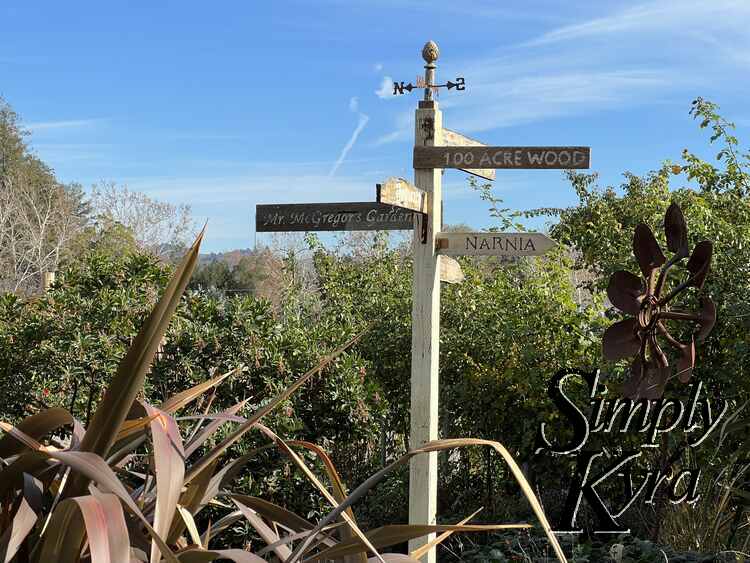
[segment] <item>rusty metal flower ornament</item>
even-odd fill
[[[605,332],[602,343],[604,357],[611,361],[632,357],[631,374],[623,389],[626,397],[653,399],[661,397],[668,380],[675,376],[684,384],[690,380],[695,363],[695,344],[704,340],[713,328],[716,318],[716,307],[712,300],[705,296],[700,298],[701,309],[698,313],[670,308],[670,302],[689,287],[702,288],[709,270],[712,256],[712,243],[708,241],[698,242],[686,264],[687,276],[669,292],[665,291],[670,270],[689,255],[686,223],[680,207],[673,203],[666,212],[664,224],[668,250],[674,254],[668,261],[651,230],[646,224],[639,224],[634,231],[633,251],[642,273],[642,278],[627,271],[617,271],[610,277],[607,293],[612,304],[621,311],[634,316],[611,325]],[[693,322],[697,325],[688,342],[684,343],[673,337],[667,328],[666,321]],[[678,358],[674,376],[666,354],[660,344],[663,340],[676,351]]]

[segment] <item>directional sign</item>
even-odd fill
[[[538,233],[504,233],[482,232],[451,232],[437,234],[436,246],[438,254],[451,256],[474,255],[527,256],[540,255],[555,246],[555,242],[544,234]]]
[[[414,169],[454,168],[465,169],[469,167],[503,169],[585,169],[590,167],[590,147],[438,147],[414,146]]]
[[[399,178],[389,178],[382,184],[376,184],[376,199],[378,203],[386,204],[408,209],[422,213],[426,213],[427,209],[426,192],[420,190],[406,180]]]
[[[311,231],[393,230],[412,230],[414,225],[413,212],[407,209],[371,202],[351,202],[347,203],[325,203],[256,205],[256,232]]]
[[[444,128],[443,129],[443,142],[445,146],[452,147],[462,147],[477,146],[482,147],[486,146],[485,144],[465,136],[457,132]],[[478,168],[460,168],[463,171],[491,181],[495,179],[496,175],[495,170],[491,168],[480,169]]]
[[[448,256],[439,256],[440,276],[441,281],[454,284],[464,282],[465,277],[460,265],[456,260]]]

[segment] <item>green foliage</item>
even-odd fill
[[[220,413],[209,413],[212,400],[202,413],[182,420],[198,419],[186,443],[181,435],[192,423],[181,425],[175,414],[211,389],[213,393],[225,379],[247,371],[239,364],[225,374],[197,384],[163,400],[158,407],[138,398],[147,378],[160,379],[150,368],[179,304],[197,260],[202,232],[167,284],[147,318],[143,322],[107,386],[87,428],[62,408],[48,408],[23,419],[15,426],[0,420],[0,508],[0,552],[5,560],[26,563],[34,561],[91,561],[102,563],[129,561],[211,561],[220,557],[238,561],[263,561],[246,550],[210,550],[207,545],[240,518],[269,546],[257,553],[273,552],[278,559],[296,563],[304,557],[322,561],[335,560],[364,563],[368,552],[384,563],[393,559],[379,554],[377,550],[434,531],[491,531],[510,528],[528,529],[528,524],[477,526],[386,526],[364,535],[350,507],[393,470],[408,463],[412,456],[470,445],[488,445],[502,456],[542,525],[559,561],[566,559],[528,482],[508,451],[498,442],[467,440],[437,441],[399,457],[349,494],[325,450],[310,442],[284,440],[265,425],[269,415],[316,375],[320,374],[363,337],[361,331],[278,391],[272,399],[256,406],[248,418],[235,416],[248,403],[245,399]],[[227,488],[239,471],[268,446],[257,448],[236,459],[217,472],[217,462],[238,441],[254,429],[286,455],[333,508],[316,525],[282,507],[256,497],[236,494]],[[231,505],[215,501],[219,497],[240,510],[224,514],[201,535],[195,520],[209,503],[228,509]],[[329,492],[303,458],[292,450],[292,446],[303,448],[319,457],[333,492]],[[215,445],[208,440],[227,421],[240,424]],[[82,290],[102,288],[100,282],[88,287],[86,274],[77,279]],[[332,541],[328,524],[339,523],[338,542]],[[395,559],[413,562],[417,559],[402,556]]]
[[[632,232],[640,222],[652,227],[663,247],[661,222],[669,202],[678,202],[687,218],[690,247],[705,239],[714,241],[713,269],[704,288],[718,305],[718,322],[708,341],[699,346],[696,375],[711,393],[730,399],[734,409],[750,398],[750,338],[750,219],[748,158],[714,104],[698,98],[690,113],[722,146],[713,165],[685,150],[682,164],[668,162],[643,178],[626,172],[621,186],[599,188],[595,175],[568,173],[579,204],[566,209],[540,209],[522,214],[504,207],[488,186],[471,182],[501,229],[522,229],[520,217],[554,216],[549,233],[562,244],[544,257],[504,262],[494,258],[460,258],[466,281],[442,286],[440,360],[440,437],[468,436],[503,441],[544,493],[549,508],[566,492],[548,477],[566,473],[566,464],[532,458],[533,437],[542,420],[559,427],[559,416],[546,397],[549,377],[563,367],[603,368],[614,391],[624,366],[601,363],[601,335],[616,315],[606,307],[605,286],[614,270],[638,271],[632,252]],[[315,377],[263,420],[278,433],[325,446],[345,483],[357,484],[408,450],[411,348],[412,266],[408,248],[393,245],[382,232],[330,250],[312,235],[306,239],[313,259],[294,254],[251,253],[203,263],[173,318],[143,390],[143,398],[155,404],[216,374],[242,367],[197,406],[222,411],[247,399],[248,408],[258,409],[266,397],[280,394],[325,351],[352,337],[359,326],[373,325],[354,350],[330,365],[325,377]],[[50,293],[28,301],[8,294],[0,297],[0,404],[7,405],[2,416],[17,421],[40,408],[62,406],[86,422],[141,324],[166,285],[171,268],[122,244],[131,233],[119,231],[103,234],[60,278]],[[743,460],[726,454],[744,443],[744,427],[730,433],[715,458],[709,446],[690,461],[706,467],[704,506],[686,516],[682,507],[656,512],[644,506],[634,525],[637,534],[667,537],[675,549],[693,548],[700,534],[702,550],[731,546],[745,510],[742,492],[748,488]],[[529,508],[517,492],[508,470],[483,451],[467,448],[451,454],[440,452],[440,521],[452,522],[483,505],[482,519],[506,521],[529,517]],[[255,454],[237,480],[239,492],[264,496],[312,519],[324,515],[328,508],[306,478],[276,452],[267,449]],[[407,472],[402,465],[356,506],[357,518],[368,526],[407,520]],[[496,544],[462,553],[463,560],[507,560],[533,553],[536,545],[501,538]],[[661,561],[662,549],[654,543],[623,539],[626,561]],[[566,546],[576,561],[606,561],[604,547],[589,543]],[[232,456],[246,455],[266,443],[266,438],[250,432],[227,448]],[[226,425],[204,442],[209,449],[230,434]],[[684,533],[707,522],[722,523],[710,534]],[[248,524],[227,529],[233,541],[248,533]],[[676,560],[701,561],[700,556],[663,550]],[[215,521],[223,512],[211,506],[202,515]],[[722,477],[712,469],[723,464],[732,469]],[[729,486],[741,491],[732,496],[717,494]],[[318,462],[309,451],[300,455],[312,465]],[[543,546],[532,557],[546,555]]]
[[[190,285],[193,289],[216,290],[225,293],[247,293],[257,295],[263,293],[262,288],[269,280],[269,269],[279,266],[278,259],[274,257],[270,251],[265,250],[240,254],[235,251],[206,261],[198,267]]]
[[[750,342],[747,337],[750,326],[750,302],[747,297],[750,292],[750,204],[747,198],[748,172],[748,155],[739,154],[736,138],[727,133],[732,126],[716,114],[716,106],[700,99],[694,103],[691,113],[701,120],[701,127],[713,127],[712,141],[723,141],[723,146],[716,158],[725,166],[717,168],[685,150],[683,166],[666,161],[660,169],[643,177],[626,173],[624,183],[617,189],[613,187],[598,188],[595,175],[568,173],[579,199],[577,206],[555,212],[559,220],[551,229],[552,236],[577,251],[577,267],[592,273],[588,288],[601,293],[613,272],[621,269],[638,271],[632,252],[632,232],[638,223],[652,225],[660,243],[665,246],[660,225],[669,202],[677,202],[684,212],[689,229],[689,241],[691,249],[698,241],[709,240],[714,242],[714,258],[704,291],[718,304],[718,322],[708,341],[698,349],[698,373],[716,393],[742,401],[750,397],[747,374],[750,367]],[[670,181],[682,177],[697,184],[696,188],[670,186]],[[537,210],[529,215],[548,213],[553,210]],[[687,300],[696,299],[692,293]]]
[[[689,551],[680,552],[667,545],[660,545],[628,535],[622,535],[607,541],[580,542],[575,536],[561,536],[561,542],[566,552],[571,554],[568,560],[571,563],[659,563],[669,562],[694,563],[713,563],[739,561],[733,553],[718,554]],[[502,534],[492,534],[492,540],[483,544],[473,544],[470,536],[459,538],[451,542],[451,547],[460,553],[460,558],[447,557],[446,561],[459,560],[469,562],[502,562],[521,561],[531,563],[544,563],[550,560],[549,548],[543,538],[533,534]]]

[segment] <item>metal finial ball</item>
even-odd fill
[[[438,59],[439,55],[439,50],[437,44],[433,41],[428,41],[424,46],[422,52],[422,56],[425,61],[429,64],[434,63]]]

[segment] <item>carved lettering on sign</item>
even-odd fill
[[[261,205],[256,208],[256,232],[311,231],[374,230],[413,229],[413,212],[408,209],[377,203],[352,202],[348,203]]]
[[[540,233],[483,233],[439,233],[437,237],[437,252],[444,255],[497,255],[524,256],[541,255],[555,245],[554,241],[550,239],[545,235]]]
[[[461,147],[418,147],[414,147],[414,168],[452,168],[465,169],[469,168],[516,169],[585,169],[590,167],[590,147],[481,147],[477,146]]]

